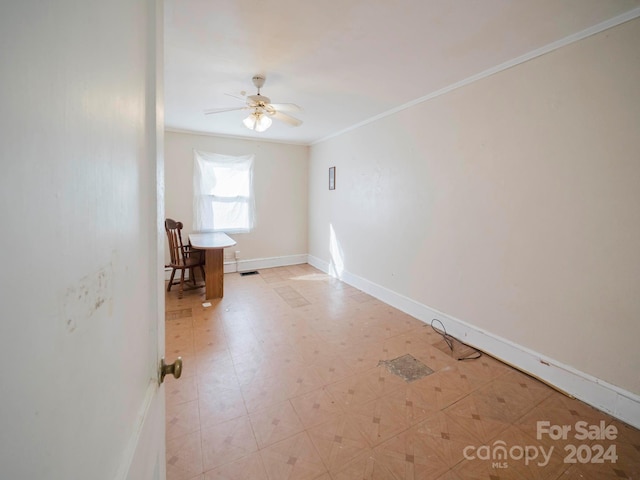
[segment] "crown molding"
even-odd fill
[[[311,142],[312,146],[336,137],[407,109],[465,86],[510,68],[551,52],[634,19],[640,16],[640,6],[625,13],[568,36],[510,60],[454,83],[448,86],[389,110],[346,128],[326,136],[318,140]]]

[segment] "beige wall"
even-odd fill
[[[335,232],[336,245],[346,271],[632,392],[640,394],[638,341],[640,334],[640,42],[640,20],[635,20],[311,147],[309,254],[330,262],[330,228]],[[337,166],[337,190],[327,191],[327,168]]]
[[[225,250],[225,256],[232,256],[237,249],[242,260],[269,258],[307,253],[307,215],[308,147],[304,146],[173,132],[167,131],[165,137],[165,216],[184,222],[186,234],[192,231],[193,165],[193,149],[215,153],[235,155],[255,154],[254,167],[254,186],[256,202],[256,228],[250,233],[229,235],[237,241],[236,247]]]

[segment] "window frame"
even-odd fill
[[[254,155],[233,156],[194,150],[193,201],[193,227],[194,231],[208,232],[247,233],[251,232],[255,226],[255,203],[253,179]],[[246,214],[239,218],[243,220],[242,225],[216,225],[216,217],[221,215],[219,210],[217,216],[215,206],[229,203],[244,207]],[[230,170],[238,174],[248,175],[238,190],[238,195],[221,195],[216,186],[221,177],[230,176],[226,171],[224,175],[219,171],[223,169]]]

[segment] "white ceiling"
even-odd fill
[[[640,0],[278,0],[165,0],[165,126],[170,129],[310,144],[463,80],[621,15],[639,16]],[[296,103],[304,108],[304,112],[294,115],[305,122],[299,128],[276,122],[265,133],[254,133],[241,124],[247,112],[230,112],[204,116],[203,111],[208,108],[243,106],[242,102],[227,95],[256,94],[250,78],[257,73],[266,74],[267,80],[261,92],[275,103]]]

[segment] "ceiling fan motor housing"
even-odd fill
[[[254,106],[251,104],[255,104],[255,106],[259,106],[264,107],[265,105],[270,103],[270,98],[262,95],[260,94],[256,94],[258,95],[251,95],[247,97],[250,101],[249,106]]]

